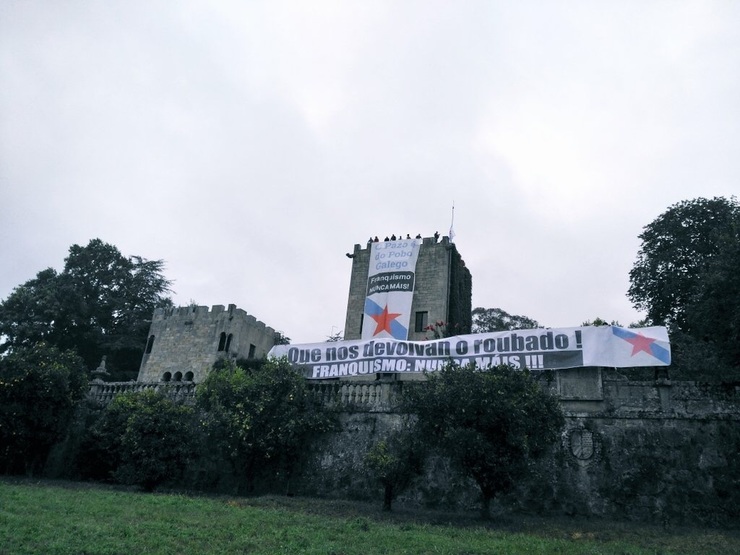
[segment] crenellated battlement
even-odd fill
[[[410,239],[397,239],[400,241],[406,240],[407,241],[420,241],[422,246],[429,247],[438,244],[449,246],[452,244],[448,236],[442,236],[436,239],[433,237],[429,237]],[[369,251],[373,242],[369,242],[364,245],[358,244],[354,244],[353,253],[359,253],[365,251]]]
[[[274,329],[249,314],[243,309],[237,308],[235,304],[229,304],[227,308],[223,305],[203,306],[192,306],[165,308],[156,308],[153,314],[152,322],[168,320],[172,321],[177,320],[189,321],[213,319],[217,319],[223,316],[244,319],[254,326],[261,328],[267,333],[275,333]]]

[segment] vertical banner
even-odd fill
[[[408,338],[408,330],[410,322],[415,278],[415,269],[421,240],[410,239],[406,240],[376,242],[372,243],[371,248],[369,270],[362,331],[362,339],[391,338],[404,340]]]

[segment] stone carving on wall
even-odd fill
[[[570,454],[571,460],[580,466],[585,466],[600,459],[601,449],[601,441],[599,436],[590,430],[583,426],[578,426],[567,430],[564,436],[564,445],[566,452]]]

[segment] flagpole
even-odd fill
[[[453,200],[452,207],[452,211],[451,222],[448,236],[450,241],[453,242],[454,236],[454,229],[453,231],[454,223],[454,202]]]

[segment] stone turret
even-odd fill
[[[425,340],[431,338],[425,328],[438,322],[444,323],[445,331],[448,335],[459,335],[471,332],[471,318],[472,278],[454,243],[447,237],[438,238],[428,237],[423,239],[416,265],[416,274],[411,313],[411,319],[408,340]],[[353,261],[344,332],[344,340],[359,339],[361,335],[364,307],[367,290],[368,269],[370,262],[370,242],[365,247],[356,244],[350,257]]]
[[[275,343],[276,331],[231,303],[226,310],[223,305],[215,305],[210,309],[206,306],[195,306],[161,309],[156,309],[153,315],[148,338],[137,381],[150,382],[184,381],[198,383],[203,381],[219,358],[259,358],[265,356]]]

